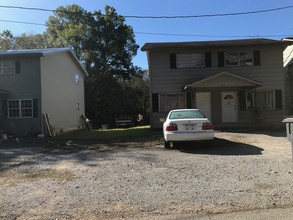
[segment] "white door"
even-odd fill
[[[196,95],[196,108],[200,109],[206,116],[209,120],[212,120],[211,115],[211,96],[210,92],[197,92]]]
[[[233,91],[231,92],[222,92],[222,122],[225,123],[234,123],[238,122],[238,118],[237,99],[237,92]]]

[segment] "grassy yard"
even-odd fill
[[[155,130],[150,128],[150,126],[138,126],[140,127],[125,128],[121,128],[101,130],[101,129],[97,130],[85,131],[81,130],[79,131],[75,131],[68,133],[60,135],[54,138],[56,140],[70,140],[75,141],[81,143],[100,143],[123,142],[131,142],[139,140],[152,140],[156,139],[157,140],[161,138],[162,134],[161,130]]]

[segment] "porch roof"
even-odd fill
[[[184,89],[193,88],[204,88],[208,87],[221,88],[226,87],[224,88],[231,87],[239,87],[254,88],[259,87],[263,85],[261,82],[247,78],[234,74],[224,71],[198,81],[196,81],[191,84],[186,85]]]

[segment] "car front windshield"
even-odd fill
[[[172,119],[177,119],[194,118],[206,118],[206,117],[202,112],[198,111],[175,111],[171,113],[169,118]]]

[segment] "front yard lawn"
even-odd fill
[[[101,130],[95,130],[87,131],[81,130],[68,133],[60,135],[54,138],[56,140],[63,141],[70,140],[81,143],[101,143],[124,142],[129,142],[136,141],[140,139],[143,140],[148,140],[159,139],[163,136],[161,130],[155,130],[150,128],[150,126],[137,126],[139,127],[125,128],[120,128]]]

